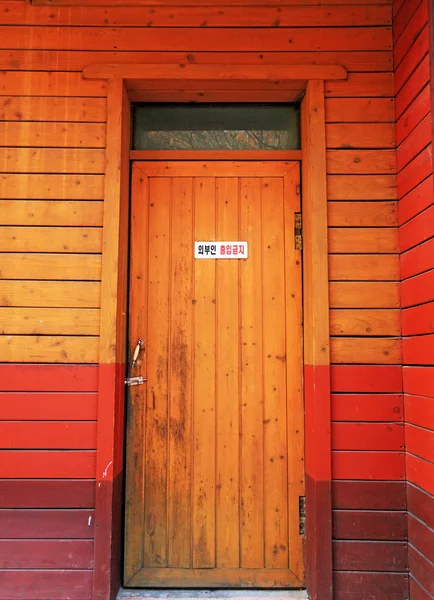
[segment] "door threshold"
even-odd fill
[[[271,590],[259,589],[255,590],[227,589],[165,589],[158,588],[135,589],[121,588],[117,596],[117,600],[126,600],[130,599],[139,600],[185,600],[189,599],[200,600],[257,600],[277,600],[308,599],[308,595],[306,590],[289,590],[275,589]]]

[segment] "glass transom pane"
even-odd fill
[[[214,103],[194,104],[175,103],[171,104],[158,104],[145,103],[133,105],[133,149],[142,150],[292,150],[300,148],[300,112],[298,104],[218,104]]]

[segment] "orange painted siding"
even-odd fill
[[[52,369],[75,368],[84,375],[98,363],[98,352],[106,101],[105,82],[83,80],[79,71],[93,62],[207,63],[272,64],[299,63],[341,64],[349,70],[348,80],[326,83],[326,99],[332,378],[335,598],[365,600],[367,590],[380,600],[393,593],[406,597],[406,537],[401,368],[395,138],[395,111],[392,43],[392,4],[387,0],[344,0],[324,6],[280,2],[280,7],[252,0],[250,8],[222,1],[214,8],[180,6],[131,7],[75,7],[31,6],[23,0],[0,1],[0,70],[0,166],[2,170],[0,212],[1,309],[0,362],[10,363],[21,383],[1,387],[5,399],[13,393],[29,417],[22,426],[12,424],[16,415],[0,408],[0,420],[10,442],[2,452],[9,460],[0,485],[20,491],[30,477],[34,483],[31,494],[47,490],[29,510],[35,519],[41,513],[52,527],[52,505],[65,511],[67,541],[78,539],[94,505],[87,483],[94,477],[96,383],[51,386]],[[408,77],[420,82],[427,70],[418,46],[408,55],[403,42],[412,38],[398,12],[395,22],[397,56],[410,56],[416,68],[396,69],[403,93],[395,99],[411,130],[399,119],[397,129],[398,140],[418,162],[402,159],[398,184],[406,186],[422,210],[428,209],[413,182],[415,168],[427,169],[427,122],[418,122],[418,110],[410,111]],[[44,574],[17,585],[18,577],[11,569],[0,597],[16,600],[28,598],[31,585],[34,600],[48,600],[47,589],[73,589],[76,600],[88,599],[92,584],[86,574],[78,585],[73,568],[90,571],[87,541],[75,566],[62,562],[66,576],[51,573],[54,563],[44,563]],[[77,491],[75,506],[49,492],[55,478],[66,479]],[[25,569],[39,568],[39,563],[25,558],[33,549],[8,545],[6,551]],[[30,378],[13,363],[37,363]],[[374,565],[368,558],[381,539],[381,555]],[[72,420],[75,426],[70,438],[60,435]],[[23,508],[12,494],[7,509]],[[418,105],[426,106],[426,91],[421,86]],[[48,536],[35,529],[34,539],[45,540]],[[69,458],[59,465],[59,453]],[[43,430],[46,447],[40,448]],[[32,400],[41,408],[35,414]]]
[[[434,497],[434,392],[431,385],[434,378],[434,218],[431,94],[430,73],[429,5],[427,0],[418,2],[395,3],[394,32],[394,52],[395,70],[397,162],[398,168],[399,226],[402,313],[404,406],[406,437],[406,465],[408,484],[410,590],[413,597],[434,597],[434,576],[432,547],[434,547],[433,521]]]

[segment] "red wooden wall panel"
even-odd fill
[[[432,43],[429,19],[429,0],[408,1],[399,8],[400,0],[395,0],[396,14],[394,22],[394,54],[396,73],[395,81],[397,126],[396,131],[397,146],[399,231],[401,255],[401,296],[402,308],[404,417],[406,448],[406,470],[408,498],[410,597],[414,600],[434,599],[434,571],[432,566],[434,542],[432,517],[434,504],[434,340],[434,214],[431,95],[432,59],[428,52]]]

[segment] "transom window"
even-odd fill
[[[246,104],[240,103],[224,104],[210,103],[196,104],[174,103],[162,104],[138,103],[133,105],[133,149],[138,150],[290,150],[300,149],[300,105],[292,104]]]

